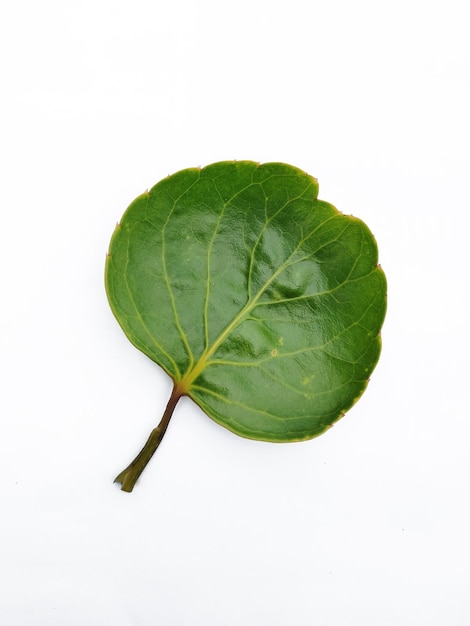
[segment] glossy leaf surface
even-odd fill
[[[317,199],[318,185],[314,178],[291,166],[278,163],[258,164],[246,161],[217,163],[202,169],[185,169],[161,181],[131,204],[112,237],[106,267],[106,287],[111,309],[131,342],[165,370],[175,383],[175,396],[188,395],[216,422],[245,437],[273,441],[296,441],[319,435],[350,408],[363,392],[380,354],[380,331],[386,307],[386,280],[377,262],[377,245],[367,226],[359,219],[341,214],[331,204]]]

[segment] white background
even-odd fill
[[[322,626],[467,626],[470,621],[468,352],[469,273],[468,268],[470,49],[465,1],[454,1],[209,1],[84,0],[77,2],[21,0],[4,4],[0,17],[1,100],[0,133],[1,409],[0,623],[5,625]],[[180,402],[163,443],[131,495],[120,491],[112,479],[134,457],[160,416],[170,393],[170,380],[127,341],[109,310],[103,284],[104,257],[115,224],[131,200],[171,172],[226,159],[288,162],[319,178],[320,197],[363,219],[375,233],[390,288],[381,359],[364,396],[342,421],[320,438],[301,444],[277,445],[244,440],[216,425],[187,400]]]

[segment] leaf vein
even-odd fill
[[[187,337],[182,327],[177,310],[176,303],[167,268],[166,251],[166,229],[169,223],[171,217],[179,201],[197,182],[200,178],[200,172],[199,177],[194,182],[175,199],[174,198],[172,207],[169,212],[162,228],[162,263],[164,279],[169,295],[172,308],[175,320],[175,324],[182,340],[182,342],[189,358],[189,369],[194,365],[194,357]]]
[[[125,286],[131,302],[136,313],[136,317],[140,322],[143,328],[150,339],[152,344],[165,356],[172,365],[177,375],[181,377],[181,373],[175,360],[171,356],[155,338],[140,311],[136,303],[132,292],[130,288],[127,274],[129,262],[129,251],[130,241],[128,238],[127,242],[126,257],[126,261],[123,272]]]

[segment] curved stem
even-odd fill
[[[152,431],[147,441],[142,449],[130,465],[117,476],[113,482],[120,483],[122,491],[130,492],[132,491],[138,479],[155,452],[160,444],[164,436],[177,403],[183,394],[175,383],[171,395],[161,420],[157,427]]]

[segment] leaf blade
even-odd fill
[[[163,180],[131,204],[111,242],[106,271],[106,286],[111,307],[131,342],[162,367],[211,418],[241,436],[272,441],[295,441],[319,435],[340,418],[363,393],[381,352],[380,332],[386,309],[386,276],[377,264],[378,252],[373,235],[361,220],[340,214],[333,205],[318,199],[318,181],[296,168],[283,164],[259,164],[243,161],[217,163],[205,168],[184,170]]]

